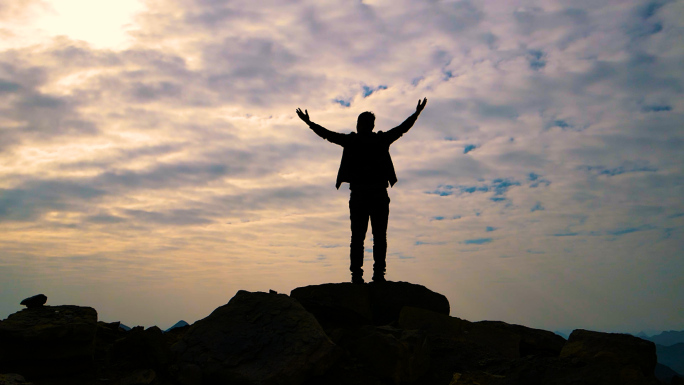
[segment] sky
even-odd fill
[[[583,329],[628,332],[684,329],[684,150],[684,1],[570,0],[369,0],[359,1],[229,0],[0,1],[0,319],[21,309],[20,300],[39,293],[48,295],[48,305],[71,304],[95,307],[102,321],[167,328],[182,319],[192,323],[229,301],[238,290],[288,292],[299,286],[350,281],[348,185],[334,189],[342,148],[317,137],[295,114],[296,108],[307,109],[313,121],[335,132],[353,132],[358,113],[374,111],[377,131],[392,129],[414,112],[418,100],[427,97],[427,105],[414,127],[390,148],[399,181],[390,191],[387,279],[416,283],[448,296],[453,316],[473,321],[496,320],[550,330]],[[366,272],[372,269],[370,230],[366,240]]]

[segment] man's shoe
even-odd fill
[[[352,283],[357,284],[364,284],[365,282],[363,278],[363,277],[358,276],[354,277],[353,275],[352,279]]]
[[[378,283],[382,283],[386,282],[386,280],[384,276],[373,276],[372,281]]]

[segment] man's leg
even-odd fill
[[[373,255],[374,261],[373,272],[373,281],[384,282],[384,278],[386,266],[387,238],[387,233],[390,199],[385,190],[384,195],[376,196],[373,202],[370,215],[373,237]]]
[[[368,226],[369,218],[369,213],[367,201],[364,196],[357,193],[352,192],[350,196],[349,206],[350,210],[351,230],[350,257],[350,270],[352,274],[352,282],[357,283],[364,283],[363,274],[364,242]]]

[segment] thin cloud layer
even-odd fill
[[[21,299],[43,291],[53,303],[76,303],[96,306],[103,319],[160,326],[203,317],[240,289],[288,291],[301,285],[348,280],[348,192],[333,187],[342,149],[318,138],[296,117],[295,108],[308,109],[312,120],[334,131],[351,132],[359,112],[374,110],[378,130],[389,130],[411,114],[418,99],[428,97],[429,104],[412,130],[391,147],[399,182],[390,192],[392,201],[389,234],[388,279],[421,283],[448,296],[456,316],[473,320],[496,319],[554,330],[581,327],[599,330],[626,331],[678,329],[684,320],[676,311],[684,292],[669,285],[684,269],[680,256],[684,243],[682,96],[684,89],[681,1],[635,1],[628,3],[541,1],[514,4],[498,1],[423,2],[407,0],[322,3],[276,1],[154,0],[135,16],[128,47],[109,50],[65,35],[0,51],[0,317],[12,313]],[[25,9],[0,7],[0,18],[28,17]],[[26,29],[2,29],[16,37]],[[122,307],[135,297],[141,306]]]

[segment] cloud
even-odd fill
[[[3,104],[0,108],[0,113],[3,117],[3,129],[0,135],[3,139],[0,143],[0,151],[6,150],[25,141],[33,141],[44,142],[63,137],[87,135],[94,135],[98,133],[97,125],[92,121],[85,118],[78,111],[82,104],[78,98],[71,96],[58,95],[40,90],[46,86],[48,73],[46,68],[37,67],[23,68],[21,63],[15,64],[11,58],[0,56],[0,100]]]
[[[106,194],[103,190],[83,184],[57,180],[51,181],[31,181],[18,188],[10,189],[0,189],[0,222],[11,221],[31,221],[36,220],[45,213],[51,211],[68,211],[78,209],[97,199],[102,197]]]

